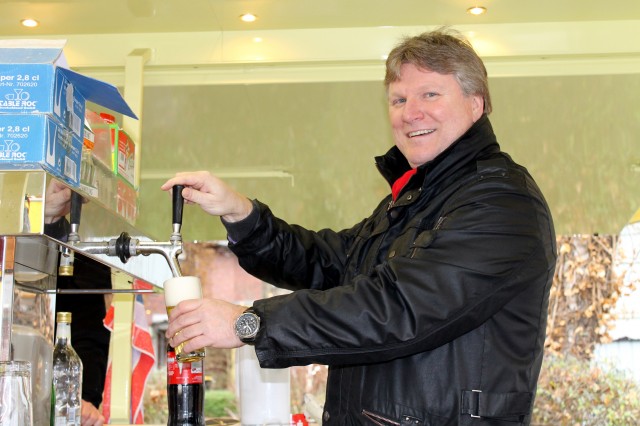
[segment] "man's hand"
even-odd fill
[[[226,222],[235,222],[244,219],[251,213],[253,206],[249,199],[236,191],[218,178],[205,171],[191,172],[177,173],[175,177],[170,179],[161,186],[161,190],[170,191],[174,185],[184,185],[185,187],[182,192],[184,200],[188,203],[197,204],[206,212],[211,215],[221,216]]]
[[[55,222],[70,212],[71,190],[66,186],[60,182],[52,178],[46,190],[44,211],[45,219],[44,218],[45,224],[50,224]]]
[[[195,299],[182,301],[173,309],[169,317],[169,325],[165,335],[169,339],[169,343],[174,347],[183,342],[188,341],[183,349],[186,353],[207,346],[226,349],[239,347],[243,345],[235,333],[235,321],[246,308],[245,306],[235,305],[228,302],[216,299]]]
[[[87,401],[82,400],[81,419],[81,426],[103,426],[105,421],[104,417],[93,404]]]

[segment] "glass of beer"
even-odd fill
[[[199,278],[194,276],[183,276],[181,277],[174,277],[169,279],[164,282],[164,292],[166,308],[168,314],[182,301],[192,299],[202,299],[201,283]],[[175,347],[176,360],[181,363],[198,361],[204,358],[205,354],[205,349],[201,348],[188,353],[183,353],[184,342]]]

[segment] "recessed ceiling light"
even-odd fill
[[[485,13],[486,13],[487,9],[484,7],[479,6],[475,6],[468,9],[467,8],[467,12],[473,15],[481,15]]]
[[[253,22],[257,20],[257,16],[254,15],[250,13],[248,13],[240,16],[240,19],[245,22]]]
[[[26,27],[36,27],[40,24],[39,23],[37,20],[29,18],[21,20],[21,24]]]

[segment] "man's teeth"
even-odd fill
[[[427,134],[434,132],[434,130],[417,130],[419,131],[409,132],[408,136],[411,137],[419,136]]]

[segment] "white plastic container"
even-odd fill
[[[243,426],[281,426],[290,426],[290,369],[261,369],[255,353],[255,349],[251,346],[244,346],[236,350],[236,363],[238,399],[240,403],[240,421]]]

